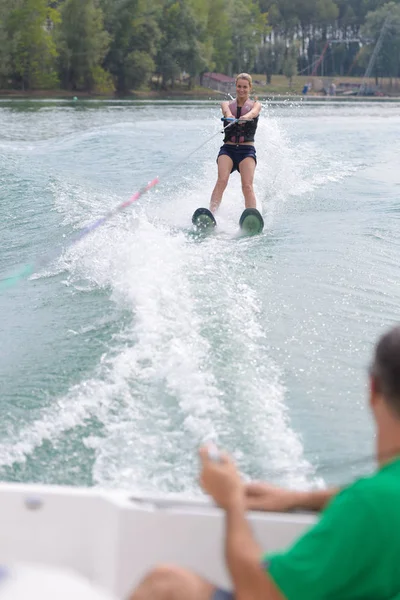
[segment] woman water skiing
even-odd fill
[[[256,208],[256,200],[253,187],[253,181],[256,164],[256,153],[254,145],[254,138],[257,127],[261,105],[257,100],[253,101],[249,98],[252,87],[252,77],[246,73],[241,73],[236,78],[236,99],[231,102],[221,102],[224,126],[224,143],[220,149],[217,159],[218,171],[218,178],[211,196],[210,208],[197,208],[192,217],[192,222],[197,228],[204,229],[215,227],[216,223],[214,215],[220,204],[231,173],[236,170],[240,173],[243,193],[245,200],[245,209],[240,218],[239,224],[242,230],[249,234],[261,233],[264,225],[263,218]]]
[[[245,208],[256,209],[256,200],[253,187],[253,181],[256,164],[256,153],[254,145],[254,138],[257,127],[261,106],[260,102],[249,100],[252,87],[252,77],[246,73],[241,73],[236,78],[236,100],[229,102],[221,102],[221,108],[224,119],[224,143],[219,152],[217,160],[218,170],[218,178],[211,197],[210,206],[210,212],[215,213],[220,204],[231,173],[236,170],[240,173],[243,193],[245,200]],[[230,123],[229,119],[241,119],[227,127]]]

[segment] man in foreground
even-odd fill
[[[225,512],[226,524],[225,547],[226,560],[233,584],[233,592],[221,590],[192,572],[173,566],[158,567],[147,576],[132,595],[130,600],[314,600],[333,599],[394,600],[400,591],[400,328],[396,327],[384,335],[378,342],[370,371],[369,401],[376,427],[376,452],[379,468],[376,474],[359,480],[342,491],[295,492],[261,484],[244,485],[231,459],[223,453],[218,461],[212,460],[206,448],[200,450],[202,487]],[[279,511],[297,508],[323,510],[320,520],[287,551],[263,556],[246,520],[245,513],[248,508]]]

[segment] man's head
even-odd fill
[[[375,350],[373,361],[370,367],[371,387],[371,404],[376,418],[381,408],[387,408],[392,416],[400,421],[400,326],[396,326],[383,335],[378,341]]]

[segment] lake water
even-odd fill
[[[207,206],[216,176],[215,159],[222,139],[217,102],[120,102],[4,101],[0,103],[0,272],[3,276],[66,243],[75,232],[124,201],[158,174],[161,184],[81,242],[69,248],[33,276],[0,294],[0,403],[0,479],[126,488],[136,492],[198,492],[196,447],[209,438],[233,453],[245,475],[293,486],[320,483],[344,483],[373,468],[373,424],[368,410],[366,371],[375,340],[385,328],[400,320],[400,173],[400,103],[367,102],[269,103],[264,107],[257,134],[256,195],[266,223],[263,235],[244,239],[236,235],[243,204],[238,173],[233,173],[218,216],[219,229],[209,237],[198,237],[192,232],[191,215],[197,206]]]

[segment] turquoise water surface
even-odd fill
[[[273,103],[265,105],[257,136],[256,194],[267,226],[260,237],[238,238],[238,220],[243,207],[239,175],[233,174],[218,216],[219,229],[207,238],[193,235],[190,217],[196,206],[207,206],[216,175],[215,159],[221,140],[218,104],[214,102],[120,102],[4,101],[0,103],[0,274],[6,275],[67,243],[73,234],[125,200],[154,177],[161,175],[160,185],[80,243],[68,248],[26,281],[0,294],[1,333],[0,372],[2,418],[0,422],[0,476],[4,480],[124,487],[136,492],[197,491],[197,462],[195,451],[200,442],[211,438],[234,454],[245,474],[294,486],[347,481],[373,467],[373,428],[367,405],[366,370],[376,336],[399,319],[400,104],[375,102],[351,103]],[[199,151],[182,161],[205,141]]]

